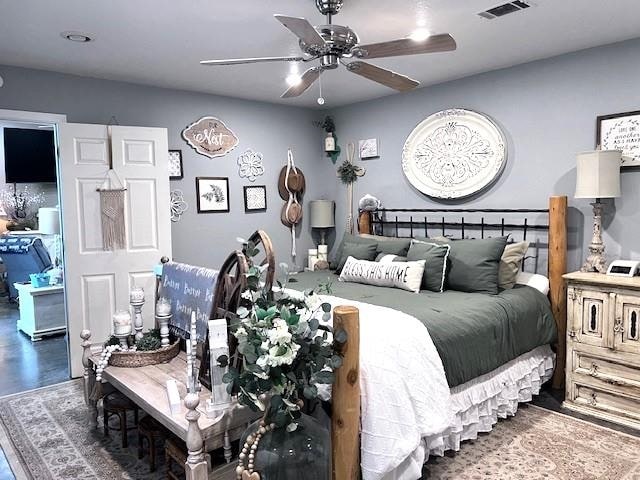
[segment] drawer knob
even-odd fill
[[[596,406],[597,404],[597,396],[596,392],[592,392],[588,401],[588,404],[592,406]]]
[[[589,371],[589,375],[596,377],[598,376],[598,365],[594,362],[593,362]]]
[[[577,334],[575,330],[569,330],[568,332],[568,336],[571,338],[575,338]]]

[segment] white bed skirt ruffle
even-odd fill
[[[427,460],[429,455],[443,456],[446,450],[458,451],[462,441],[477,439],[478,433],[490,432],[499,419],[515,415],[519,402],[527,402],[532,400],[532,396],[539,393],[541,385],[552,377],[554,368],[555,356],[549,345],[538,347],[491,372],[451,389],[451,401],[455,417],[454,424],[444,432],[424,438],[419,448],[391,473],[385,475],[384,479],[389,480],[419,478],[415,472],[420,472],[423,464]]]
[[[548,344],[537,348],[521,356],[491,372],[451,389],[451,400],[455,418],[455,424],[443,434],[430,437],[424,440],[430,455],[442,456],[446,450],[459,450],[461,441],[476,439],[479,432],[490,432],[499,419],[515,415],[519,402],[527,402],[532,400],[532,396],[538,394],[543,383],[550,379],[553,374],[555,355]]]

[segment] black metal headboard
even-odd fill
[[[452,238],[486,238],[498,235],[510,235],[510,241],[530,240],[530,252],[524,260],[535,259],[533,271],[538,273],[540,260],[544,257],[545,267],[543,271],[546,275],[546,255],[541,255],[541,251],[548,250],[549,209],[508,209],[448,208],[408,209],[382,208],[371,213],[371,230],[378,235],[411,238],[424,235],[424,237],[445,236]],[[543,238],[536,236],[532,238],[532,232],[544,232]]]

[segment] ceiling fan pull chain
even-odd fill
[[[322,72],[320,72],[320,74],[318,78],[319,90],[319,96],[317,100],[317,102],[319,105],[323,105],[325,102],[325,100],[322,95]]]

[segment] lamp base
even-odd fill
[[[605,247],[602,239],[601,232],[602,203],[598,200],[592,204],[594,217],[593,236],[589,248],[589,254],[580,270],[583,272],[591,272],[606,273],[607,268],[604,255]]]

